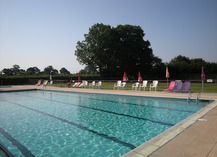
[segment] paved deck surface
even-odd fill
[[[130,152],[124,155],[124,157],[179,157],[217,157],[217,93],[201,93],[201,99],[216,100],[215,101],[200,111],[168,130],[156,137],[136,148]],[[121,90],[109,90],[89,89],[71,88],[67,88],[49,87],[48,85],[47,90],[68,91],[80,92],[97,93],[113,94],[130,95],[157,97],[182,98],[187,100],[188,94],[184,93],[173,93],[157,92],[143,91]],[[35,86],[16,86],[13,88],[0,88],[0,92],[2,91],[23,90],[42,89],[41,87]],[[195,99],[197,97],[197,93],[193,93],[191,98]]]

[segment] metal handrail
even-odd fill
[[[189,92],[187,97],[187,101],[190,101],[192,98],[192,94],[193,93]],[[196,102],[198,102],[201,96],[201,93],[199,93],[201,92],[197,93],[196,99],[195,97]]]
[[[13,155],[5,148],[0,144],[0,152],[3,152],[6,156],[7,157],[13,157]]]

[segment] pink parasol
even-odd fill
[[[204,67],[202,67],[201,73],[202,87],[202,93],[204,89],[204,80],[206,80],[204,69]]]
[[[142,82],[143,81],[140,71],[138,73],[138,82]]]
[[[169,78],[170,76],[168,68],[168,66],[166,66],[166,78]]]
[[[204,67],[202,67],[201,76],[201,80],[206,80],[204,69]]]
[[[168,66],[166,66],[166,73],[167,83],[167,87],[168,85],[168,79],[170,76],[168,68]]]
[[[123,81],[128,81],[127,75],[125,71],[124,73],[123,77]]]

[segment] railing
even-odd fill
[[[2,157],[5,157],[3,156],[8,157],[13,157],[13,155],[5,148],[0,144],[0,156],[3,155]]]
[[[190,91],[188,94],[187,101],[189,101],[193,99],[192,97],[192,93]],[[197,93],[196,98],[195,97],[196,102],[199,102],[200,96],[201,98],[201,93],[199,93],[201,92]]]

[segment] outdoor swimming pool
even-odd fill
[[[9,92],[0,92],[0,143],[16,157],[27,156],[29,157],[34,156],[40,157],[45,156],[66,157],[71,156],[80,157],[102,157],[121,156],[131,150],[161,133],[196,112],[211,102],[207,101],[201,101],[197,104],[196,101],[188,102],[182,99],[172,99],[130,96],[112,95],[64,92],[46,91],[41,90],[37,91]]]

